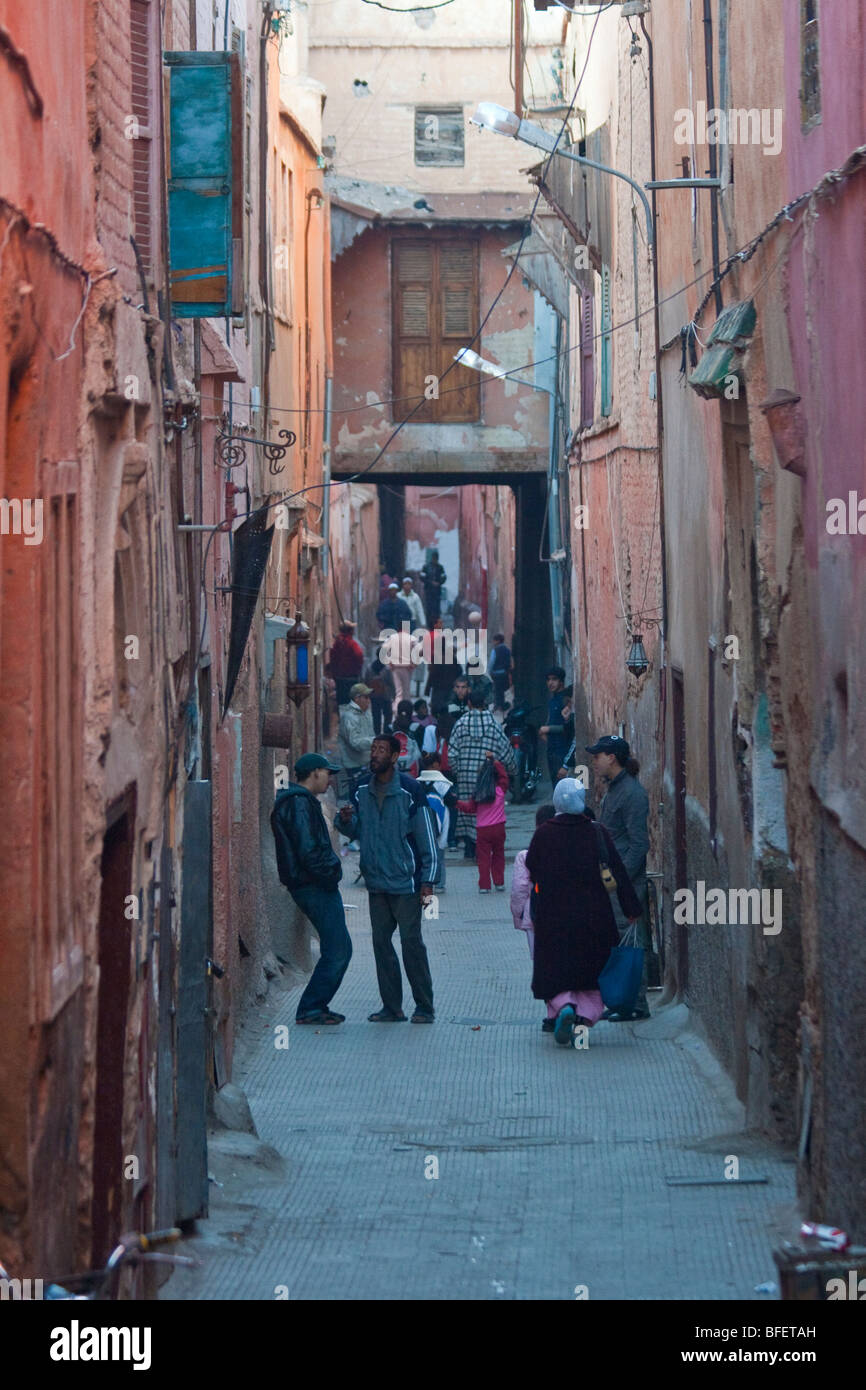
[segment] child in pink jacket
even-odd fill
[[[526,865],[527,850],[522,850],[516,855],[513,867],[510,903],[515,928],[526,932],[531,959],[534,955],[534,931],[531,913],[531,902],[532,884]],[[556,815],[553,804],[545,804],[537,808],[535,821],[536,827]]]
[[[493,884],[497,891],[504,891],[505,862],[504,857],[506,825],[505,794],[509,784],[508,774],[502,762],[494,760],[496,783],[494,801],[479,803],[472,799],[458,800],[457,809],[476,818],[477,847],[476,853],[479,876],[479,891],[485,894],[491,892],[491,869]]]

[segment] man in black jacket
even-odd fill
[[[310,753],[302,756],[295,765],[295,782],[277,794],[271,818],[280,880],[289,890],[296,904],[308,918],[319,936],[320,958],[299,1001],[296,1013],[296,1024],[340,1024],[345,1017],[327,1007],[339,988],[352,955],[352,944],[346,925],[344,908],[338,886],[342,876],[341,860],[334,850],[318,798],[327,789],[330,775],[340,769],[319,753]]]

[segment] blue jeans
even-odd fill
[[[324,889],[311,884],[290,890],[294,901],[311,922],[318,935],[320,943],[320,957],[297,1006],[296,1019],[325,1010],[339,988],[352,956],[352,944],[347,928],[342,900],[338,889]]]

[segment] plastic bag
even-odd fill
[[[496,791],[496,773],[493,758],[486,758],[479,769],[473,794],[473,799],[480,804],[491,803],[495,801]]]

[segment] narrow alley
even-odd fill
[[[340,1303],[579,1302],[609,1304],[605,1369],[634,1318],[658,1374],[713,1339],[741,1341],[726,1360],[827,1360],[841,1349],[832,1301],[866,1301],[866,390],[866,2],[853,0],[0,0],[0,807],[0,1304],[39,1303],[54,1361],[135,1359],[166,1380],[177,1355],[220,1357],[211,1304],[245,1302],[251,1333],[273,1328],[280,1301]],[[124,1355],[98,1339],[99,1304],[115,1320]],[[132,1356],[132,1334],[166,1328],[176,1335]],[[793,1326],[819,1346],[776,1348]]]
[[[723,1072],[676,1003],[642,1024],[596,1024],[585,1050],[559,1047],[539,1030],[543,1010],[529,993],[530,963],[523,935],[514,930],[506,894],[479,897],[476,870],[450,855],[439,920],[424,923],[438,1010],[436,1027],[378,1026],[366,1021],[377,995],[365,891],[351,882],[357,857],[349,855],[343,892],[355,954],[334,1005],[348,1016],[339,1029],[293,1027],[297,990],[274,994],[248,1021],[239,1044],[236,1078],[249,1100],[258,1136],[217,1129],[210,1136],[211,1214],[188,1245],[202,1258],[200,1270],[175,1273],[160,1295],[167,1299],[418,1300],[726,1299],[766,1301],[776,1277],[769,1251],[794,1218],[792,1156],[742,1132],[743,1113]],[[507,881],[514,852],[529,842],[535,807],[514,807],[508,821]],[[288,1049],[275,1047],[279,1024],[289,1024]],[[726,1179],[731,1157],[738,1159],[738,1180]]]

